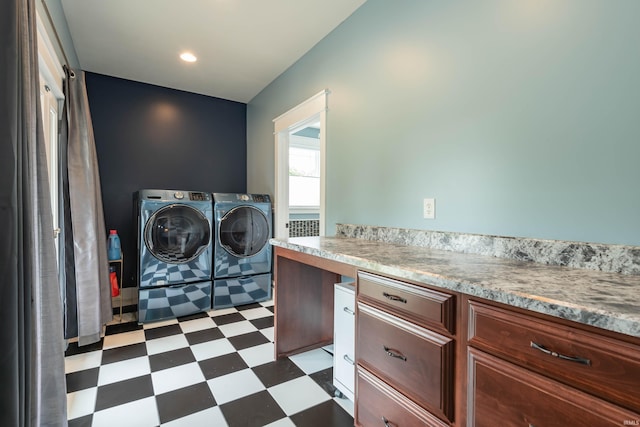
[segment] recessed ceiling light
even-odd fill
[[[181,54],[180,53],[180,58],[184,61],[189,62],[193,62],[197,61],[197,57],[191,53],[189,52],[185,52]]]

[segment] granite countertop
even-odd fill
[[[423,283],[565,319],[640,338],[640,276],[611,273],[500,258],[484,255],[469,254],[415,246],[408,246],[361,239],[336,237],[301,237],[285,239],[271,239],[272,245],[337,261],[367,270]]]

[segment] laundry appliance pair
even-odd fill
[[[272,250],[268,241],[272,234],[271,201],[269,195],[214,193],[170,190],[141,190],[133,194],[137,217],[138,245],[138,323],[145,323],[183,316],[215,308],[223,308],[271,299],[271,278]]]

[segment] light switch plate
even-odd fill
[[[435,199],[433,198],[425,198],[423,202],[423,217],[426,219],[435,219]]]

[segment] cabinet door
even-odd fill
[[[571,426],[576,425],[597,427],[631,425],[640,421],[640,415],[636,414],[557,382],[470,347],[468,355],[469,366],[468,399],[468,424],[476,427],[515,426]]]
[[[337,284],[335,288],[334,301],[334,364],[333,369],[334,381],[334,385],[351,400],[354,401],[355,363],[355,292],[352,285]]]

